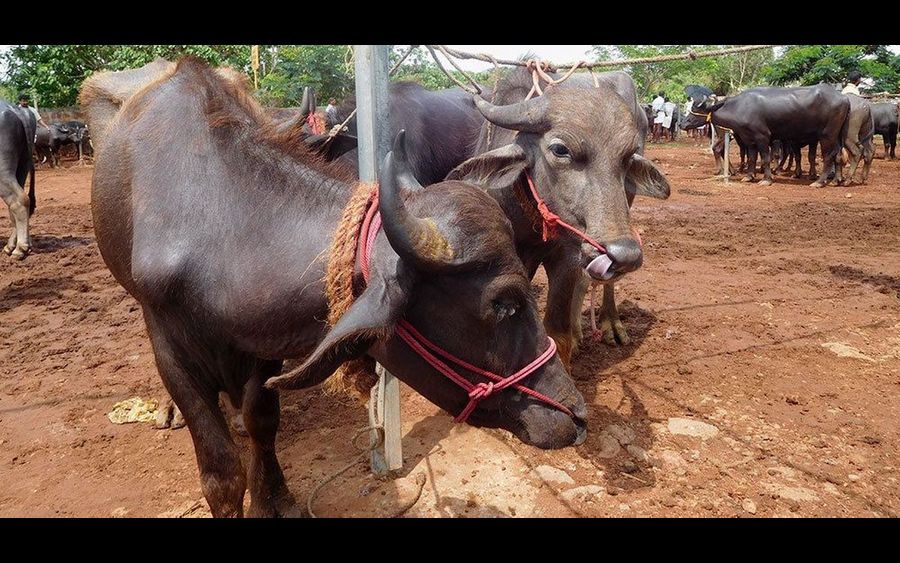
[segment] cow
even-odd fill
[[[358,227],[370,196],[370,186],[358,184],[351,170],[322,160],[297,139],[278,133],[257,102],[240,84],[224,79],[197,58],[187,57],[127,101],[110,124],[96,161],[92,187],[92,212],[99,251],[116,280],[140,303],[160,376],[185,417],[194,445],[204,494],[214,516],[242,516],[244,492],[250,487],[250,515],[272,516],[292,513],[294,503],[274,451],[279,414],[277,389],[309,387],[321,383],[346,361],[368,355],[439,407],[461,415],[468,409],[470,425],[504,428],[528,444],[554,449],[580,443],[585,437],[585,402],[567,373],[539,321],[525,269],[514,251],[512,227],[499,205],[480,188],[457,180],[422,188],[412,175],[401,135],[385,163],[377,196],[384,227],[373,240],[367,269],[355,259]],[[473,390],[468,394],[401,340],[398,328],[409,324],[449,353],[483,369],[507,374],[537,358],[547,361],[521,382],[558,407],[511,389],[496,390],[473,371],[457,375]],[[220,390],[241,407],[252,445],[249,469],[246,473],[217,401]],[[326,287],[345,288],[346,304],[330,327],[320,320],[329,316]],[[284,358],[305,358],[298,368],[280,375]]]
[[[872,114],[874,122],[875,134],[881,135],[884,143],[885,151],[885,159],[893,160],[897,157],[895,153],[898,130],[898,123],[900,123],[900,104],[894,103],[877,103],[872,105]]]
[[[484,119],[477,110],[471,96],[462,89],[457,87],[435,91],[428,90],[416,82],[401,81],[391,83],[389,87],[389,103],[390,131],[393,136],[400,129],[406,130],[410,145],[410,157],[415,177],[422,183],[426,185],[440,181],[455,167],[475,154],[473,150]],[[355,116],[333,142],[343,142],[342,148],[334,150],[326,158],[331,159],[341,157],[346,164],[355,167],[358,157],[355,147],[357,131]],[[338,106],[338,124],[342,123],[355,108],[355,99],[350,97]],[[319,139],[310,137],[307,142],[314,145],[324,142],[325,135]]]
[[[853,184],[853,177],[861,158],[864,163],[861,180],[862,183],[866,183],[875,151],[874,144],[874,122],[871,112],[871,104],[864,98],[851,94],[846,95],[850,102],[850,112],[847,119],[846,127],[847,131],[843,146],[849,157],[850,169],[845,180],[843,173],[843,168],[845,161],[843,150],[840,153],[836,163],[835,178],[836,184],[849,186]]]
[[[532,86],[531,73],[519,68],[500,80],[490,102],[478,96],[474,101],[487,122],[482,126],[474,156],[454,169],[447,178],[468,181],[484,187],[495,197],[512,222],[518,251],[531,278],[542,264],[550,281],[544,322],[548,332],[557,342],[563,360],[567,366],[582,335],[580,315],[587,287],[585,270],[593,280],[612,283],[641,266],[644,254],[629,222],[629,206],[635,195],[668,198],[670,187],[662,173],[638,152],[645,142],[646,130],[640,130],[639,119],[643,114],[636,98],[627,100],[607,81],[585,88],[583,83],[567,81],[546,90],[543,95],[523,101]],[[605,255],[581,238],[561,228],[555,220],[546,223],[540,209],[548,210],[604,247]]]
[[[748,166],[742,181],[749,182],[754,181],[757,155],[762,156],[764,178],[759,185],[771,185],[770,144],[774,138],[782,141],[801,142],[817,139],[823,150],[823,171],[811,187],[823,187],[827,182],[827,173],[834,164],[843,145],[847,132],[846,124],[851,105],[847,98],[828,86],[819,86],[790,88],[766,87],[753,88],[721,101],[715,101],[709,98],[694,101],[691,112],[684,120],[685,127],[698,126],[707,121],[719,126],[731,129],[748,147]]]
[[[36,130],[36,120],[31,112],[23,108],[18,108],[0,100],[0,196],[8,208],[12,231],[7,243],[3,249],[5,253],[19,260],[25,259],[31,249],[31,240],[29,230],[29,219],[36,209],[34,161],[32,157],[34,138]],[[25,180],[30,174],[30,183],[28,193],[24,192]]]

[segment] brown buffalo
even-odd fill
[[[348,277],[358,297],[330,328],[321,321],[328,313],[323,280],[337,226],[350,201],[359,201],[352,172],[325,163],[294,139],[279,134],[260,106],[237,84],[223,79],[199,60],[186,57],[172,70],[128,100],[109,128],[105,148],[96,161],[91,208],[100,252],[118,282],[140,302],[162,381],[185,416],[195,446],[203,491],[215,516],[240,516],[244,492],[249,485],[252,515],[276,515],[290,510],[293,503],[274,451],[280,404],[275,387],[308,387],[325,381],[343,362],[368,354],[435,404],[455,414],[469,403],[469,396],[414,353],[393,331],[402,317],[439,345],[467,362],[505,375],[531,362],[547,348],[547,335],[540,323],[526,273],[514,250],[512,228],[500,207],[480,189],[460,181],[449,181],[424,189],[411,177],[402,144],[386,162],[379,198],[385,228],[375,239],[369,284],[365,286],[358,263]],[[492,394],[479,403],[468,421],[474,425],[507,429],[525,442],[550,449],[583,441],[585,403],[556,355],[522,382],[567,407],[573,416],[511,389]],[[252,445],[249,470],[245,471],[216,400],[222,390],[242,409]],[[284,358],[305,358],[301,366],[285,376],[279,376]],[[482,382],[475,373],[464,374],[473,383]]]
[[[594,279],[611,283],[641,266],[644,255],[629,223],[629,207],[634,195],[668,198],[670,187],[662,173],[640,154],[647,129],[641,130],[637,101],[625,100],[610,83],[601,82],[598,87],[578,85],[548,88],[542,96],[523,101],[532,85],[530,73],[518,70],[500,81],[491,102],[476,97],[476,105],[488,122],[482,128],[475,156],[457,167],[447,178],[467,180],[487,188],[512,220],[518,251],[531,277],[542,264],[549,279],[548,303],[544,321],[549,334],[559,343],[560,355],[567,364],[581,336],[581,309],[587,288],[586,272]],[[595,268],[599,251],[565,230],[551,240],[543,241],[540,215],[526,178],[531,176],[538,192],[553,212],[603,245],[612,264],[605,272]]]

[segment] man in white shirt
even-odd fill
[[[854,70],[848,74],[848,81],[846,85],[841,92],[843,94],[853,94],[860,97],[860,92],[858,86],[861,81],[861,75],[858,71]]]
[[[664,116],[662,127],[664,131],[668,131],[669,140],[674,140],[674,136],[671,129],[676,104],[665,98],[665,102],[663,106]]]
[[[651,102],[651,107],[653,114],[655,117],[652,126],[652,142],[658,142],[662,131],[662,123],[665,116],[664,109],[665,100],[664,93],[660,91],[655,99]]]

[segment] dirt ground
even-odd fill
[[[634,344],[614,349],[592,339],[583,343],[572,373],[589,405],[590,435],[582,446],[546,452],[521,444],[506,433],[453,424],[450,416],[403,388],[404,468],[396,480],[376,480],[361,462],[320,490],[313,510],[321,516],[390,516],[414,497],[418,475],[427,477],[421,497],[406,516],[506,517],[642,516],[759,517],[900,516],[900,258],[900,162],[875,159],[869,185],[818,190],[781,176],[771,188],[712,178],[713,159],[701,144],[686,140],[647,148],[673,184],[668,201],[638,200],[632,214],[645,240],[645,265],[618,285],[620,308]],[[208,517],[188,430],[156,430],[148,423],[113,425],[106,416],[116,402],[130,397],[161,398],[162,390],[137,304],[115,283],[99,255],[92,232],[89,196],[92,168],[73,166],[37,171],[38,210],[32,221],[35,252],[24,262],[0,259],[0,472],[0,516]],[[284,394],[279,449],[289,487],[303,505],[317,483],[359,455],[349,438],[367,421],[362,405],[329,397],[315,389]],[[542,272],[535,283],[546,289]]]

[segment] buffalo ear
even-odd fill
[[[393,333],[394,325],[403,315],[407,303],[411,282],[402,280],[403,275],[389,279],[372,277],[368,287],[351,306],[314,350],[299,367],[285,374],[268,379],[264,385],[270,389],[288,389],[305,388],[322,382],[334,373],[341,364],[364,355],[377,341],[386,339]]]
[[[639,195],[660,199],[667,199],[670,194],[670,186],[668,181],[659,169],[649,160],[635,153],[630,163],[625,178],[625,187],[626,193],[632,196]]]
[[[357,137],[350,135],[340,134],[336,135],[332,141],[327,142],[328,134],[312,135],[304,139],[304,141],[310,149],[320,155],[327,161],[331,161],[336,159],[348,152],[357,148],[358,142]]]
[[[444,180],[459,180],[479,186],[487,190],[504,189],[513,185],[528,166],[527,157],[523,148],[516,144],[509,144],[466,160],[451,171]]]

